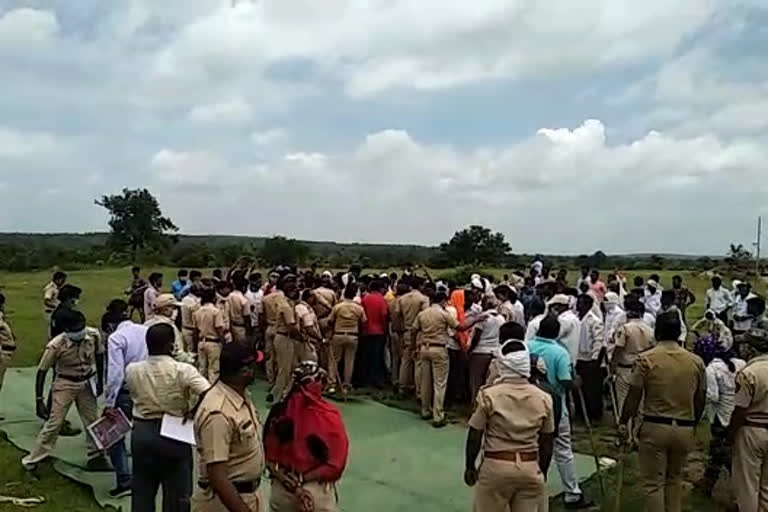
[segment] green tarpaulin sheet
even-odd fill
[[[422,512],[464,512],[471,509],[472,491],[463,484],[465,429],[455,425],[436,430],[412,413],[389,407],[369,399],[359,399],[340,404],[351,442],[349,465],[339,486],[340,509],[346,512],[368,510],[379,512],[400,512],[404,510],[418,510]],[[0,402],[0,414],[7,418],[0,426],[13,444],[26,452],[32,449],[41,424],[34,414],[33,403],[35,368],[15,368],[8,370]],[[59,438],[54,454],[56,458],[55,469],[64,475],[91,487],[99,504],[130,510],[129,497],[114,501],[107,493],[114,485],[114,476],[109,473],[93,473],[85,471],[85,448],[83,435],[72,438]],[[577,472],[585,479],[596,470],[592,456],[576,455]],[[563,491],[554,465],[549,480],[550,493],[556,495]],[[257,403],[262,404],[267,385],[259,381],[252,391]],[[69,418],[73,425],[81,426],[73,405]],[[262,419],[266,417],[266,408],[262,407]]]

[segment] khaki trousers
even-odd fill
[[[203,491],[198,487],[191,500],[191,512],[229,512],[230,509],[223,505],[217,496],[210,491]],[[239,494],[251,512],[265,512],[264,503],[265,501],[260,490],[256,492],[248,494]]]
[[[629,380],[633,369],[625,368],[617,368],[616,373],[615,386],[618,412],[621,416],[625,401],[629,393],[630,387]],[[641,403],[636,414],[629,420],[628,427],[630,438],[630,442],[637,443],[638,437],[638,433],[642,425],[642,418],[643,404],[641,400]]]
[[[0,349],[0,391],[2,391],[4,378],[7,368],[11,365],[12,353],[10,352],[5,352]]]
[[[344,359],[344,366],[343,385],[351,388],[354,369],[355,357],[358,345],[358,336],[334,335],[330,343],[329,380],[331,386],[340,386],[342,383],[338,373],[338,365],[342,358]]]
[[[548,504],[546,500],[542,500],[542,495],[546,495],[546,486],[544,476],[541,472],[537,461],[504,461],[489,459],[484,459],[481,465],[475,492],[473,512],[547,512]]]
[[[399,383],[399,379],[400,369],[403,352],[403,335],[404,334],[392,331],[390,335],[390,369],[392,384],[395,385]]]
[[[194,329],[182,328],[182,338],[184,347],[184,351],[187,352],[197,353],[198,347],[194,346]]]
[[[288,390],[291,383],[292,373],[294,369],[300,361],[306,358],[311,359],[310,348],[305,346],[306,344],[282,334],[276,334],[274,341],[274,350],[276,369],[275,381],[273,386],[271,392],[275,400],[280,401]]]
[[[230,329],[232,337],[232,341],[240,344],[247,347],[248,345],[248,340],[246,327],[244,326],[231,325]]]
[[[646,495],[646,510],[656,512],[682,512],[682,490],[683,470],[688,454],[695,447],[694,428],[644,422],[639,434],[639,462],[643,485]]]
[[[23,464],[35,464],[47,458],[55,447],[59,434],[71,406],[74,402],[84,427],[93,423],[98,418],[96,398],[93,394],[89,382],[76,383],[57,378],[52,384],[52,405],[48,419],[44,424],[37,438],[36,444],[31,453],[22,459]],[[98,451],[90,435],[86,435],[87,454],[89,459],[98,455]]]
[[[732,475],[732,484],[740,512],[755,512],[768,510],[768,429],[759,427],[742,426],[736,434],[733,450]]]
[[[220,362],[220,357],[222,350],[222,344],[218,342],[208,341],[204,341],[199,344],[198,353],[198,358],[199,370],[202,376],[212,383],[219,378]]]
[[[337,512],[337,507],[335,486],[329,483],[310,482],[303,484],[303,488],[308,491],[312,495],[314,502],[314,512]],[[301,512],[295,495],[286,491],[282,484],[276,480],[272,480],[269,510],[269,512]]]
[[[272,386],[275,382],[276,366],[274,343],[276,335],[276,326],[270,324],[265,331],[265,344],[264,348],[265,364],[265,370],[268,383]]]
[[[439,422],[445,420],[444,402],[449,372],[449,356],[446,347],[435,347],[423,346],[420,351],[421,369],[420,373],[421,383],[420,387],[421,409],[422,416],[427,416],[431,410],[434,421]]]
[[[402,334],[402,353],[399,372],[399,386],[401,390],[413,389],[415,385],[415,363],[416,355],[415,336],[411,331],[407,331]]]

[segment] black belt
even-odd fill
[[[260,485],[260,480],[256,480],[248,482],[231,482],[239,494],[250,494],[255,493],[258,489]],[[198,485],[201,489],[206,490],[210,489],[210,484],[202,481],[198,481]]]
[[[93,373],[86,376],[72,376],[61,374],[57,374],[57,377],[71,382],[80,383],[85,382],[92,378],[94,375]]]
[[[240,327],[244,327],[247,325],[244,323],[237,323],[231,322],[231,326]]]
[[[282,332],[278,331],[274,334],[279,335],[285,336],[289,336],[291,335],[287,332]]]
[[[0,345],[0,349],[4,350],[3,351],[13,352],[18,348],[14,345]]]
[[[643,421],[657,424],[674,425],[684,427],[694,427],[697,423],[693,420],[687,420],[664,417],[654,416],[647,416],[647,415],[643,417]]]
[[[195,327],[193,326],[182,326],[182,329],[191,330],[195,330]]]
[[[634,365],[630,364],[619,364],[617,365],[619,368],[628,369],[633,369],[634,367]]]
[[[357,332],[334,332],[334,335],[343,336],[359,337],[359,333]]]
[[[758,428],[768,429],[768,424],[754,422],[749,420],[746,420],[743,424],[743,426]]]
[[[445,348],[446,346],[445,344],[435,343],[426,343],[428,344],[424,344],[424,346],[429,347],[436,347]]]
[[[218,343],[222,343],[220,339],[218,338],[203,338],[202,342],[209,342]]]

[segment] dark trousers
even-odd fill
[[[469,386],[468,383],[468,359],[466,354],[462,350],[448,348],[449,360],[449,372],[446,397],[445,402],[446,406],[456,404],[463,404],[468,402],[467,398]]]
[[[132,512],[148,512],[155,511],[156,498],[159,487],[162,486],[163,503],[161,512],[190,512],[190,497],[192,492],[193,462],[192,449],[190,445],[166,438],[160,437],[161,420],[151,421],[135,420],[133,429],[131,444],[133,459],[132,501]]]
[[[709,457],[702,484],[706,493],[711,494],[713,489],[719,478],[722,468],[731,470],[732,447],[728,440],[728,429],[720,424],[720,420],[716,418],[711,425],[711,439],[709,449]]]
[[[357,386],[376,387],[382,387],[387,380],[387,372],[385,363],[386,335],[364,335],[360,339],[356,355],[355,376],[354,380]]]
[[[602,420],[603,414],[603,406],[602,385],[604,380],[603,373],[599,361],[577,361],[576,367],[576,371],[582,380],[582,388],[586,409],[590,420],[594,422],[598,422]],[[578,416],[583,416],[583,410],[579,398],[578,392],[574,392],[574,403]]]
[[[493,357],[492,354],[471,354],[469,357],[468,369],[469,379],[469,392],[473,410],[474,408],[475,400],[479,390],[486,382],[489,367]]]
[[[131,468],[127,448],[126,449],[125,437],[110,448],[109,453],[110,459],[115,471],[116,477],[116,484],[118,488],[125,487],[131,487]],[[115,407],[123,412],[130,421],[132,418],[133,403],[130,394],[127,390],[123,389],[118,394],[116,401]]]

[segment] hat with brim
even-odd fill
[[[260,363],[264,360],[264,354],[260,351],[248,348],[236,342],[231,342],[223,345],[220,357],[220,365],[221,373],[233,373],[244,367]]]
[[[159,310],[171,307],[180,307],[181,303],[176,299],[174,295],[170,294],[162,294],[157,297],[154,306],[154,310]]]
[[[570,306],[570,299],[567,295],[563,294],[558,294],[553,297],[547,303],[548,306],[557,305],[561,305]]]
[[[614,292],[609,292],[605,294],[604,301],[607,304],[618,304],[620,303],[620,299],[619,295]]]

